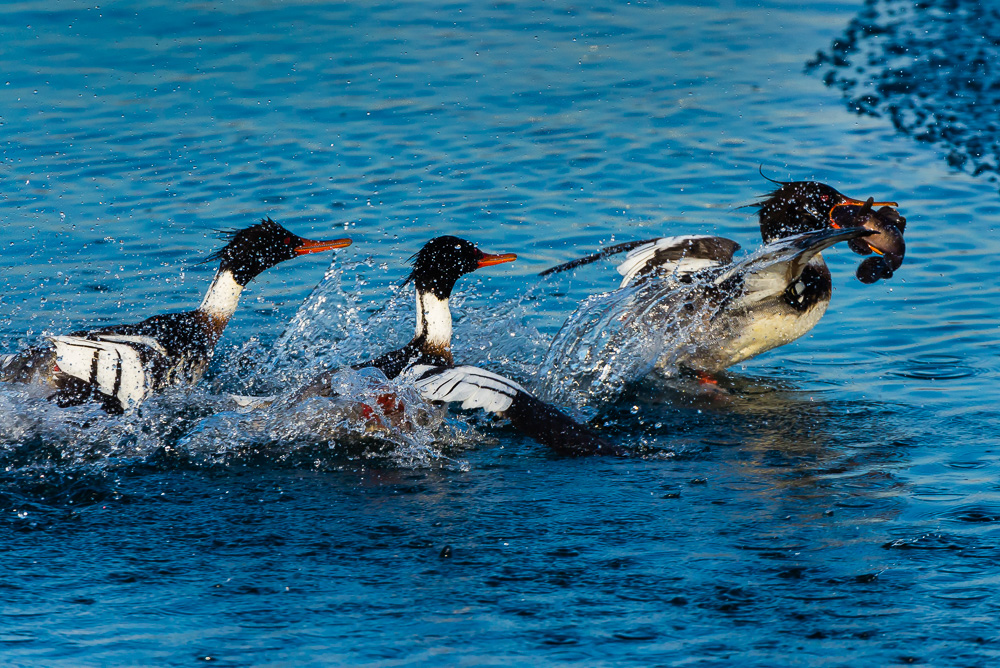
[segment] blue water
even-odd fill
[[[566,3],[394,3],[358,6],[302,2],[16,3],[1,6],[3,168],[0,192],[0,352],[14,351],[47,333],[133,320],[198,303],[214,268],[198,262],[218,245],[212,233],[269,215],[303,236],[352,236],[355,244],[337,257],[312,256],[273,268],[250,286],[204,384],[155,397],[136,415],[105,420],[88,408],[61,411],[19,387],[0,390],[0,659],[14,666],[145,665],[506,665],[987,666],[999,659],[1000,497],[997,288],[1000,206],[994,184],[948,163],[955,146],[915,141],[885,117],[861,116],[805,64],[843,35],[861,3],[765,1],[704,7],[678,2],[587,7]],[[239,413],[221,398],[226,391],[284,392],[323,367],[366,358],[407,341],[414,323],[404,261],[434,234],[458,234],[520,259],[462,279],[456,301],[456,356],[532,384],[550,340],[582,298],[618,285],[610,262],[544,282],[535,273],[611,242],[676,233],[721,233],[752,249],[759,238],[748,204],[770,187],[756,172],[761,164],[770,177],[823,180],[856,197],[898,200],[907,221],[907,261],[892,280],[865,287],[853,277],[858,258],[842,247],[826,254],[836,282],[833,305],[811,336],[733,369],[708,393],[652,376],[600,410],[595,422],[606,436],[643,454],[630,458],[566,459],[476,415],[437,415],[426,431],[404,436],[352,432],[323,404]]]
[[[937,144],[951,166],[995,178],[1000,169],[999,127],[995,112],[1000,99],[1000,8],[974,0],[951,0],[941,3],[900,0],[868,0],[863,10],[851,20],[842,33],[810,61],[809,70],[822,74],[825,83],[842,90],[849,107],[858,113],[888,118],[897,130],[920,141]]]

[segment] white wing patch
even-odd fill
[[[49,338],[55,347],[58,367],[64,373],[96,386],[103,393],[119,400],[123,408],[127,409],[141,402],[151,390],[147,383],[147,375],[139,352],[127,343],[90,339],[72,336],[53,336]],[[118,337],[123,338],[147,338],[143,337]],[[156,347],[162,349],[157,342]]]
[[[719,266],[731,260],[733,254],[739,245],[727,240],[707,235],[684,235],[659,238],[653,242],[638,247],[630,251],[616,270],[624,277],[619,287],[624,287],[641,275],[655,272],[661,276],[691,274],[705,269]],[[707,256],[702,256],[696,247],[699,241],[712,246],[719,244],[732,247],[727,254],[722,249],[716,248]]]
[[[765,270],[748,274],[744,284],[744,293],[738,303],[743,307],[748,307],[756,303],[783,293],[788,284],[787,273],[787,263],[777,267],[770,267]]]
[[[155,338],[147,336],[131,335],[101,334],[95,337],[102,341],[117,343],[133,343],[147,346],[155,350],[163,356],[168,356],[168,352]]]
[[[480,408],[492,413],[501,413],[509,408],[517,394],[525,391],[520,385],[492,372],[472,366],[444,367],[428,365],[416,365],[406,371],[404,375],[420,393],[423,398],[429,401],[460,402],[463,409],[471,409]]]
[[[823,250],[839,242],[865,235],[864,228],[828,229],[807,232],[770,243],[754,255],[721,274],[714,281],[718,285],[738,274],[744,274],[742,303],[747,306],[780,293],[800,277],[806,265]]]

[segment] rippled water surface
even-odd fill
[[[491,665],[994,665],[1000,656],[1000,530],[997,290],[1000,206],[995,185],[960,159],[998,141],[993,125],[967,136],[938,124],[969,125],[961,114],[930,123],[942,138],[919,143],[893,114],[859,115],[841,100],[844,75],[872,88],[899,54],[863,28],[892,15],[897,35],[920,34],[925,15],[890,2],[616,3],[594,7],[565,3],[217,3],[152,1],[140,3],[8,3],[0,8],[3,53],[0,352],[11,352],[53,333],[197,305],[215,268],[198,262],[217,246],[212,230],[244,226],[266,214],[306,237],[351,235],[356,243],[336,257],[312,256],[271,269],[249,288],[203,384],[158,395],[134,414],[111,419],[90,408],[59,410],[25,387],[0,388],[0,658],[4,665]],[[319,369],[365,359],[409,340],[414,316],[405,260],[434,234],[455,233],[520,259],[464,278],[455,297],[456,355],[532,385],[555,331],[583,298],[618,286],[611,260],[542,281],[536,272],[613,242],[677,233],[722,233],[752,250],[760,239],[748,203],[770,188],[756,170],[779,179],[820,179],[854,196],[897,200],[907,220],[907,261],[892,280],[867,286],[853,278],[857,258],[841,247],[825,253],[836,283],[832,307],[810,336],[729,371],[714,390],[654,374],[598,408],[594,422],[604,435],[637,451],[631,458],[561,458],[490,420],[413,403],[416,428],[402,434],[370,430],[334,401],[291,402],[291,392]],[[877,102],[925,112],[942,93],[889,88]],[[274,394],[279,401],[254,411],[234,407],[225,392]],[[936,57],[908,62],[914,77],[965,57],[942,46]],[[865,53],[865,68],[830,60],[851,34]],[[952,17],[963,40],[989,20],[957,5]],[[363,374],[340,379],[349,396],[373,391]],[[984,45],[983,89],[996,62]]]

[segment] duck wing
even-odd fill
[[[607,247],[596,253],[547,269],[538,275],[544,276],[569,270],[624,252],[628,252],[626,259],[617,269],[624,277],[622,287],[638,278],[652,274],[667,275],[674,273],[689,274],[709,267],[722,266],[732,261],[733,256],[740,246],[737,242],[725,238],[706,235],[681,235],[626,242]]]
[[[574,455],[601,454],[624,454],[623,450],[613,445],[557,408],[536,398],[520,385],[498,374],[477,367],[465,365],[455,367],[428,365],[417,365],[407,370],[406,374],[423,398],[429,401],[452,403],[460,402],[463,409],[482,409],[508,419],[518,431],[561,454]]]
[[[583,265],[590,264],[606,257],[631,250],[638,247],[656,241],[656,238],[644,240],[626,242],[607,247],[595,253],[550,268],[538,274],[542,277],[570,270]]]
[[[117,401],[124,410],[141,403],[150,392],[157,387],[161,371],[170,365],[164,348],[154,338],[141,336],[92,334],[88,336],[53,336],[49,338],[55,350],[57,369],[65,376],[77,380],[56,397],[61,405],[74,405],[87,399],[86,393],[81,391],[85,387]]]
[[[735,292],[738,288],[740,305],[747,306],[781,293],[800,277],[808,262],[823,250],[839,242],[870,235],[874,231],[863,228],[847,228],[843,229],[826,229],[804,233],[773,242],[741,262],[735,263],[716,277],[713,284],[729,292]]]
[[[620,288],[649,276],[673,276],[679,279],[707,269],[720,267],[732,262],[734,253],[741,248],[737,242],[721,237],[700,235],[662,237],[631,249],[625,260],[616,269],[623,277]]]

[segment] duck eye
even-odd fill
[[[291,243],[291,238],[292,237],[289,236],[285,237],[284,242],[286,245],[290,245]]]
[[[825,202],[829,200],[829,196],[824,194],[820,196],[821,201]]]

